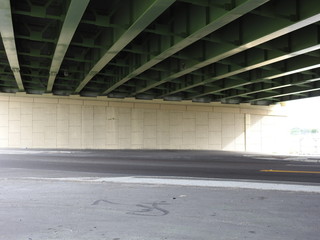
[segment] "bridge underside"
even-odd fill
[[[106,1],[88,0],[0,0],[0,30],[2,41],[0,41],[0,92],[55,95],[61,96],[78,95],[85,97],[107,96],[111,98],[132,98],[148,100],[161,99],[168,101],[190,100],[203,103],[218,102],[235,104],[240,103],[250,103],[254,105],[269,105],[277,102],[316,96],[320,95],[320,61],[320,5],[318,0],[196,0],[110,0]]]

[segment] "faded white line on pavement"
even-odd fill
[[[50,181],[75,182],[109,183],[117,183],[140,184],[146,184],[169,185],[187,186],[202,187],[207,187],[230,188],[251,189],[260,190],[267,190],[288,191],[299,192],[320,193],[320,186],[312,185],[302,185],[295,184],[255,182],[251,181],[241,181],[227,180],[225,181],[213,179],[214,180],[201,180],[192,178],[184,179],[163,178],[145,177],[120,177],[98,178],[89,177],[67,178],[43,178],[27,177],[25,178],[5,178],[0,179],[0,180],[27,180]]]

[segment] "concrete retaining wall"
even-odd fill
[[[256,107],[248,105],[223,105],[219,104],[199,105],[188,103],[171,104],[166,102],[154,102],[150,103],[137,101],[88,100],[57,97],[17,97],[16,95],[4,94],[0,96],[0,147],[7,148],[64,148],[87,149],[207,149],[245,151],[261,151],[276,152],[279,148],[279,143],[283,140],[285,119],[281,109],[276,112],[274,107]]]

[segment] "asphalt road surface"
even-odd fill
[[[147,176],[152,176],[210,178],[233,179],[256,180],[320,183],[320,158],[283,156],[227,152],[221,151],[188,151],[166,150],[52,150],[14,150],[2,149],[0,152],[0,177],[26,176],[43,177],[47,175],[59,177],[72,176]]]
[[[85,150],[81,151],[71,150],[15,150],[1,149],[0,157],[0,240],[49,240],[54,239],[85,240],[89,239],[102,240],[219,240],[245,239],[300,240],[319,240],[320,232],[320,165],[318,157],[303,157],[281,156],[215,151],[203,151],[105,150],[97,151]]]
[[[24,179],[1,180],[0,191],[0,240],[86,240],[90,239],[99,240],[222,240],[241,240],[245,239],[258,240],[319,240],[320,230],[319,216],[320,212],[320,193],[255,190],[251,189],[194,187],[141,184],[124,184],[114,183],[57,181],[53,180],[47,181]]]

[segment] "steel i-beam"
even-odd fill
[[[318,91],[320,90],[320,86],[319,82],[315,82],[311,88],[309,89],[305,89],[297,87],[289,87],[282,92],[284,93],[272,94],[271,94],[255,98],[251,101],[258,101],[262,100],[278,98],[286,96],[297,95],[305,93],[313,92]]]
[[[47,88],[47,92],[51,92],[53,87],[56,76],[59,70],[67,50],[74,34],[87,7],[90,1],[91,0],[72,0],[69,6],[61,31],[56,47],[49,72],[49,76]]]
[[[103,95],[107,94],[128,81],[133,78],[167,58],[202,38],[211,33],[233,21],[252,10],[256,8],[269,1],[269,0],[248,0],[242,3],[241,3],[233,9],[227,12],[221,12],[221,16],[217,15],[214,20],[191,34],[183,39],[179,42],[164,50],[158,55],[143,64],[122,78],[112,85],[107,88],[103,93]],[[215,12],[219,14],[219,10]]]
[[[247,80],[249,79],[241,79],[240,83],[232,84],[232,82],[229,86],[222,88],[218,86],[213,87],[212,86],[213,90],[209,90],[202,93],[196,94],[192,96],[189,97],[191,98],[195,98],[202,97],[207,95],[219,93],[223,91],[238,87],[241,87],[256,83],[263,82],[277,78],[294,74],[310,70],[319,68],[320,64],[316,64],[318,63],[318,59],[314,58],[312,60],[308,61],[303,61],[303,57],[297,64],[297,66],[291,67],[288,68],[287,71],[283,71],[279,70],[264,77],[255,79]],[[238,96],[234,96],[232,97],[236,97]],[[307,60],[307,58],[304,59]]]
[[[171,5],[176,1],[174,0],[155,0],[151,1],[149,5],[145,8],[143,13],[133,23],[116,41],[102,57],[95,64],[76,89],[74,93],[79,93],[94,76],[96,74],[102,70],[119,52],[139,34],[153,21]]]
[[[132,95],[133,95],[147,91],[162,84],[190,73],[201,68],[246,50],[266,42],[284,35],[302,28],[312,24],[318,22],[320,18],[320,6],[317,1],[305,1],[305,6],[310,11],[304,12],[305,9],[297,9],[298,15],[303,16],[303,19],[297,20],[294,22],[283,19],[282,24],[278,23],[277,25],[278,20],[274,20],[274,26],[270,26],[270,20],[263,22],[259,23],[259,30],[256,34],[254,29],[250,25],[251,31],[251,36],[246,36],[249,40],[240,45],[236,46],[229,45],[223,44],[221,48],[226,50],[222,53],[218,53],[202,61],[162,79],[161,79],[135,91]]]
[[[320,45],[318,42],[318,35],[320,32],[314,31],[311,37],[310,33],[304,37],[303,45],[301,46],[296,44],[294,48],[291,52],[285,52],[274,49],[270,50],[264,50],[264,59],[261,61],[256,63],[256,61],[250,59],[250,56],[255,59],[256,55],[243,54],[243,58],[249,62],[254,64],[247,64],[244,66],[233,69],[228,67],[224,72],[219,74],[216,76],[191,84],[187,84],[178,87],[174,90],[167,91],[158,97],[162,98],[165,96],[175,94],[184,91],[206,84],[215,82],[222,79],[229,78],[238,74],[259,68],[288,59],[301,55],[307,54],[320,49]],[[291,37],[288,41],[292,44],[293,43],[300,42],[301,34],[297,34]],[[271,57],[265,57],[267,56],[273,56]]]
[[[11,11],[10,0],[0,0],[0,31],[3,42],[3,43],[5,50],[9,63],[17,84],[18,88],[21,92],[25,91],[21,77],[19,63],[17,53],[13,28],[12,16]]]
[[[224,97],[224,99],[228,99],[242,97],[248,97],[248,95],[256,94],[259,93],[268,91],[272,91],[276,90],[293,86],[298,85],[311,83],[310,82],[320,81],[320,78],[310,78],[312,79],[307,79],[300,81],[289,83],[287,80],[284,84],[276,86],[264,88],[265,89],[256,90],[239,94],[226,97]],[[278,79],[274,79],[278,82],[279,82]]]

